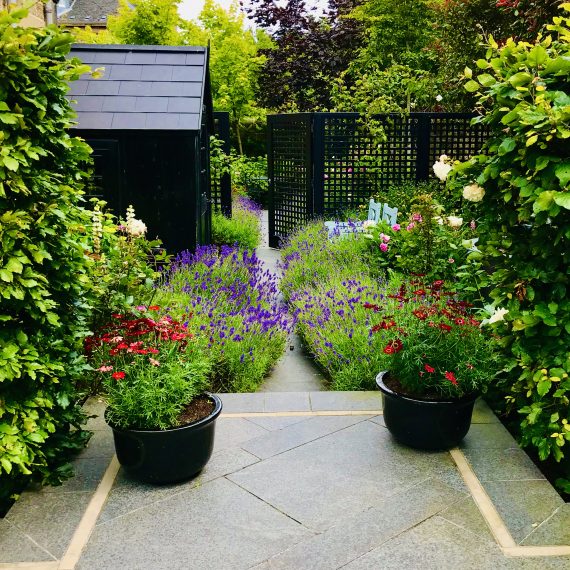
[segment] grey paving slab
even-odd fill
[[[371,418],[370,417],[370,421],[372,421],[384,427],[386,427],[385,421],[383,415],[378,415]]]
[[[476,402],[474,408],[472,419],[472,423],[477,424],[496,423],[500,423],[500,421],[493,412],[487,404],[483,399],[479,398]]]
[[[291,425],[305,421],[310,418],[306,416],[279,416],[281,417],[272,416],[266,417],[260,416],[248,417],[247,420],[270,431],[279,430]]]
[[[297,392],[301,391],[312,392],[325,390],[326,384],[326,380],[321,372],[303,346],[300,337],[294,333],[290,335],[286,352],[276,364],[266,379],[260,387],[258,391],[265,392]],[[289,350],[292,345],[293,350]]]
[[[312,411],[357,411],[378,410],[382,410],[382,400],[380,392],[372,391],[354,391],[350,392],[318,392],[310,394]]]
[[[239,570],[249,568],[311,535],[307,529],[229,481],[221,478],[107,522],[96,527],[77,567],[78,570],[99,570],[103,568],[120,568],[124,570]]]
[[[101,398],[90,397],[83,407],[87,414],[94,417],[89,418],[86,425],[86,429],[93,431],[100,430],[107,430],[109,429],[104,419],[104,415],[106,404]]]
[[[430,477],[433,473],[435,464],[450,460],[448,454],[423,454],[403,447],[392,440],[387,430],[372,422],[364,421],[246,468],[227,477],[310,528],[323,531],[335,524],[344,517],[367,508]]]
[[[435,516],[405,532],[345,566],[343,570],[368,570],[389,569],[400,570],[404,568],[417,569],[450,569],[489,570],[499,568],[522,568],[525,562],[506,558],[497,546],[488,542],[442,518]]]
[[[110,428],[94,431],[92,436],[89,441],[86,448],[78,455],[79,459],[97,458],[102,457],[110,461],[115,452],[113,434]]]
[[[302,568],[310,568],[314,570],[327,570],[339,568],[366,553],[373,548],[409,529],[464,496],[438,480],[430,479],[422,482],[414,487],[380,502],[375,506],[338,520],[336,524],[323,533],[308,539],[280,553],[266,562],[267,568],[283,570],[296,570]]]
[[[523,540],[522,545],[542,545],[546,544],[555,545],[570,545],[570,503],[565,503],[556,510],[551,517],[535,528],[532,533]]]
[[[471,532],[488,542],[495,543],[495,540],[491,531],[472,497],[470,495],[459,500],[440,513],[441,517],[453,523],[458,526]]]
[[[518,445],[506,428],[501,423],[480,423],[478,424],[472,424],[466,437],[460,445],[462,449],[485,448],[508,449],[519,449]]]
[[[246,394],[242,393],[221,393],[217,395],[222,399],[223,407],[223,413],[233,413],[256,412],[264,412],[265,398],[265,394],[259,393]]]
[[[256,424],[251,422],[244,418],[219,418],[216,423],[216,432],[214,442],[214,452],[232,447],[239,446],[244,442],[259,437],[268,433],[268,430]]]
[[[547,480],[541,481],[498,481],[485,483],[485,489],[508,528],[515,541],[519,543],[527,537],[536,527],[552,516],[555,511],[565,503]]]
[[[546,479],[526,454],[525,452],[519,449],[492,449],[471,448],[462,450],[480,481],[491,481],[540,480]]]
[[[27,535],[40,547],[57,559],[63,555],[92,495],[90,492],[48,492],[42,490],[38,491],[26,491],[14,505],[7,514],[6,520]]]
[[[242,445],[243,449],[263,459],[279,454],[357,423],[366,420],[367,416],[332,416],[322,417],[311,417],[302,422],[296,423],[277,431],[270,432],[258,438],[248,441]]]
[[[57,494],[73,492],[94,492],[103,476],[104,473],[108,466],[113,454],[109,455],[102,455],[84,458],[80,457],[75,459],[73,463],[74,473],[73,477],[63,482],[62,486],[47,486],[43,488],[43,492],[49,494]]]
[[[299,411],[310,411],[311,407],[309,393],[301,391],[302,392],[293,392],[267,393],[265,399],[265,412],[276,412]]]
[[[4,519],[0,519],[0,563],[7,564],[14,564],[20,562],[34,562],[56,560],[49,552],[42,548],[21,530],[17,528]]]

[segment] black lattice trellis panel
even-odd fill
[[[270,245],[274,247],[279,246],[279,241],[300,224],[310,219],[312,211],[312,190],[311,183],[312,177],[311,154],[311,119],[309,115],[271,116],[268,125],[270,134],[269,171],[270,186],[269,231]]]
[[[227,216],[231,216],[231,180],[229,172],[223,175],[212,168],[211,171],[211,199],[212,211],[221,212]],[[223,141],[223,150],[228,156],[230,153],[230,132],[229,113],[225,112],[214,112],[214,133],[218,139]]]
[[[488,136],[488,127],[478,124],[471,126],[472,115],[466,114],[430,114],[429,160],[430,167],[429,176],[434,177],[431,165],[438,160],[441,155],[446,155],[452,160],[464,161],[479,153]]]

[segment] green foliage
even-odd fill
[[[82,207],[83,167],[89,160],[90,149],[84,142],[67,134],[73,120],[67,97],[68,83],[90,70],[76,61],[66,59],[73,37],[52,27],[38,30],[18,27],[18,23],[27,11],[0,12],[0,322],[0,470],[2,481],[0,501],[7,499],[17,486],[31,480],[56,483],[70,474],[65,464],[71,452],[82,447],[88,436],[80,427],[84,417],[76,398],[75,382],[83,374],[85,366],[81,354],[82,338],[86,335],[90,316],[90,295],[93,261],[85,254],[88,247],[84,229],[89,225],[89,215]]]
[[[235,3],[227,11],[215,4],[213,0],[207,0],[199,17],[200,26],[188,21],[184,23],[183,39],[185,44],[192,45],[198,44],[206,45],[209,40],[211,47],[211,55],[210,59],[212,88],[215,110],[228,111],[240,154],[243,154],[243,133],[254,132],[260,129],[265,117],[265,110],[256,104],[257,80],[261,66],[266,58],[258,53],[260,49],[269,47],[270,41],[267,35],[261,30],[254,31],[245,28],[244,17]]]
[[[448,216],[440,205],[435,202],[430,194],[420,194],[415,196],[409,196],[408,206],[412,212],[405,217],[398,215],[399,223],[390,227],[385,221],[377,225],[370,222],[365,222],[370,254],[374,264],[380,270],[384,271],[388,270],[410,275],[415,272],[425,274],[428,279],[442,279],[453,281],[458,267],[464,263],[469,252],[473,245],[472,240],[477,237],[473,229],[458,216]],[[405,199],[404,193],[412,189],[413,185],[394,188],[393,192]],[[392,201],[393,205],[401,202]]]
[[[91,327],[94,331],[108,321],[113,313],[131,312],[135,299],[138,305],[153,294],[153,284],[160,274],[155,270],[159,267],[166,268],[170,258],[160,247],[160,241],[147,241],[142,231],[144,224],[134,218],[134,211],[131,206],[127,211],[126,219],[117,221],[114,215],[104,210],[105,202],[92,198],[93,206],[89,244],[92,258],[94,262],[93,293],[95,300]]]
[[[486,145],[484,153],[459,167],[459,177],[466,183],[475,181],[485,189],[480,221],[483,261],[492,268],[486,282],[494,306],[509,310],[494,326],[504,352],[504,378],[499,385],[506,397],[507,410],[521,415],[520,438],[523,445],[536,447],[541,460],[551,456],[558,461],[563,457],[570,437],[565,421],[570,417],[570,351],[570,303],[568,296],[570,217],[570,91],[569,87],[570,55],[570,19],[565,16],[556,18],[549,34],[532,43],[509,41],[500,49],[492,38],[485,58],[477,61],[478,71],[466,70],[466,89],[478,94],[480,107],[487,112],[481,120],[491,127],[493,135]]]
[[[232,208],[232,217],[228,218],[218,212],[212,213],[212,243],[218,245],[237,245],[243,249],[252,250],[259,246],[261,239],[261,232],[259,216],[254,212],[239,205],[239,202],[235,201]]]
[[[179,0],[120,0],[118,13],[108,17],[108,31],[116,38],[118,43],[138,45],[178,45],[182,42],[178,29],[180,22],[178,11]]]

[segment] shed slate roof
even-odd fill
[[[69,56],[79,58],[94,69],[103,67],[103,77],[94,80],[90,75],[85,75],[70,85],[69,97],[77,113],[77,128],[92,130],[199,130],[201,125],[203,104],[210,105],[207,65],[207,48],[183,46],[147,46],[74,44]]]
[[[70,9],[62,14],[58,19],[60,24],[71,26],[75,25],[80,26],[86,25],[95,26],[106,26],[108,16],[116,13],[118,9],[118,0],[74,0],[71,5]]]

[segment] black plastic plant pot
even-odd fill
[[[119,462],[129,476],[139,481],[156,484],[167,484],[180,482],[191,478],[199,473],[210,459],[213,449],[216,421],[222,410],[222,403],[219,397],[213,394],[207,394],[215,405],[213,412],[207,417],[187,425],[165,430],[142,430],[117,428],[107,422],[113,431],[116,454]]]
[[[425,450],[446,450],[457,446],[469,431],[474,404],[478,396],[474,395],[455,400],[441,401],[423,400],[401,395],[387,387],[384,382],[387,372],[383,371],[377,375],[376,382],[382,394],[383,402],[383,415],[386,426],[397,441],[413,448]]]

